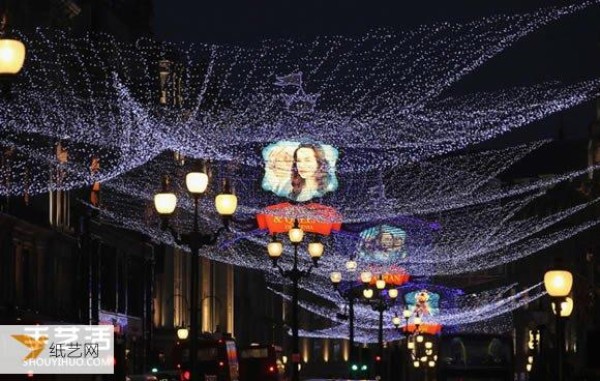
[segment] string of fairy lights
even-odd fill
[[[14,84],[16,98],[0,112],[0,121],[9,128],[3,136],[2,144],[16,147],[27,157],[41,143],[18,145],[18,136],[47,137],[46,151],[49,161],[56,141],[68,142],[70,158],[68,176],[50,187],[68,189],[90,182],[89,163],[92,156],[100,156],[101,167],[95,177],[102,179],[114,177],[142,164],[164,150],[178,150],[189,156],[236,162],[257,166],[261,164],[252,146],[284,139],[297,139],[326,142],[346,151],[338,169],[342,173],[354,173],[418,161],[462,148],[534,121],[587,100],[596,95],[599,83],[595,80],[572,84],[542,84],[488,94],[440,98],[441,93],[490,58],[508,48],[520,38],[555,20],[586,8],[595,2],[590,1],[564,7],[548,8],[530,14],[502,15],[464,23],[441,23],[401,32],[378,30],[357,38],[334,36],[317,38],[312,41],[265,41],[252,47],[172,44],[141,40],[132,46],[103,35],[76,37],[62,31],[37,30],[33,35],[21,35],[28,47],[28,64],[21,81]],[[163,107],[157,103],[157,63],[162,59],[170,59],[177,63],[181,84],[181,106],[175,110]],[[33,176],[25,181],[18,181],[25,171],[22,166],[11,170],[13,185],[1,193],[20,194],[24,191],[16,185],[27,183],[31,194],[43,192],[49,188],[48,181]],[[275,86],[276,77],[301,73],[302,92],[293,92],[294,86]],[[299,112],[292,107],[296,104],[308,105]],[[26,167],[35,167],[37,160],[31,158]],[[52,88],[53,96],[48,96],[47,88]]]
[[[359,250],[362,230],[384,223],[404,229],[406,255],[388,266],[401,266],[414,277],[455,276],[516,261],[572,237],[600,222],[588,212],[596,207],[598,199],[577,200],[558,211],[530,214],[533,206],[543,203],[548,193],[587,173],[588,168],[552,175],[523,184],[503,184],[497,177],[547,141],[532,142],[501,149],[472,152],[464,149],[599,96],[600,78],[572,83],[553,82],[464,95],[452,95],[452,86],[491,58],[511,47],[515,42],[546,25],[599,3],[595,0],[523,14],[501,15],[468,22],[428,24],[409,31],[375,30],[359,37],[325,36],[309,40],[267,40],[247,47],[204,44],[163,43],[144,38],[131,45],[104,35],[75,36],[65,31],[38,30],[29,35],[17,33],[28,47],[28,62],[20,80],[12,83],[13,99],[0,99],[1,195],[39,194],[52,190],[79,189],[101,181],[101,200],[93,206],[104,221],[141,232],[160,242],[176,245],[160,228],[152,203],[163,173],[182,180],[195,158],[208,159],[212,185],[229,178],[240,200],[231,235],[215,250],[201,250],[200,255],[220,262],[259,269],[276,285],[277,273],[271,269],[265,247],[270,238],[255,226],[256,213],[269,213],[286,218],[298,218],[298,207],[266,212],[264,207],[281,202],[280,197],[260,189],[265,165],[259,152],[270,143],[280,141],[316,142],[334,146],[340,153],[337,168],[340,188],[315,200],[337,211],[318,218],[344,224],[326,240],[326,254],[303,289],[313,297],[302,301],[302,307],[337,324],[332,328],[302,335],[336,337],[347,334],[343,323],[332,317],[339,301],[331,291],[329,273],[340,268]],[[484,321],[498,321],[498,330],[510,324],[505,314],[541,296],[539,285],[507,297],[505,287],[475,298],[455,296],[439,318],[445,326],[476,326]],[[191,224],[193,205],[180,180],[171,182],[180,202],[172,224],[183,229]],[[357,307],[359,341],[373,341],[376,322],[374,312],[365,306]],[[162,73],[159,62],[170,64],[168,86],[177,85],[175,106],[160,104],[158,86]],[[216,190],[211,187],[201,202],[201,224],[215,228],[219,221],[210,201]],[[392,334],[390,314],[386,313],[386,328]],[[359,260],[357,272],[372,264]],[[284,266],[290,260],[288,254],[279,260]],[[300,264],[309,266],[308,256]]]
[[[512,311],[528,304],[545,295],[541,282],[523,290],[507,296],[515,285],[489,290],[484,293],[454,296],[452,301],[457,307],[441,310],[432,322],[439,323],[446,327],[452,327],[471,326],[470,330],[476,330],[479,325],[477,323],[485,321],[489,332],[505,332],[507,327],[505,318]],[[348,338],[348,333],[347,321],[338,317],[339,307],[333,304],[326,306],[322,304],[310,303],[309,299],[305,299],[300,303],[303,308],[318,316],[332,320],[336,325],[330,328],[312,332],[304,330],[301,336],[310,337],[329,337]],[[359,332],[364,331],[358,342],[375,342],[377,337],[377,319],[369,305],[357,304],[355,308],[355,327]],[[403,304],[399,302],[398,307],[384,313],[384,328],[386,340],[391,341],[396,340],[402,337],[402,332],[395,329],[392,323],[392,319],[395,314],[401,314]],[[285,299],[290,299],[289,295],[274,288],[270,289]],[[368,330],[371,334],[363,334]],[[492,321],[496,324],[488,324]]]
[[[493,334],[502,334],[509,331],[513,325],[512,320],[512,314],[508,313],[487,320],[469,324],[454,326],[452,332],[461,332]],[[341,324],[328,328],[310,331],[299,329],[299,333],[300,337],[323,339],[321,338],[338,339],[348,339],[348,327],[344,324]],[[377,328],[365,328],[359,327],[355,329],[355,342],[363,344],[374,343],[378,333]],[[383,334],[385,341],[390,342],[401,339],[404,336],[396,329],[385,329]]]
[[[438,215],[437,222],[443,229],[420,226],[408,232],[410,238],[407,242],[410,260],[402,265],[414,276],[456,275],[514,261],[527,255],[531,255],[547,247],[563,240],[590,226],[595,221],[589,221],[578,226],[556,228],[555,232],[538,234],[563,223],[565,219],[595,204],[596,200],[585,202],[549,215],[516,219],[515,215],[523,208],[542,196],[546,187],[541,187],[534,192],[527,193],[525,197],[508,197],[512,202],[489,202],[449,211]],[[134,177],[130,178],[126,176],[107,183],[108,190],[101,211],[102,215],[114,214],[110,218],[125,226],[141,231],[159,240],[172,244],[168,235],[164,235],[158,228],[158,223],[151,201],[152,192],[146,191],[146,197],[137,201],[130,195],[137,194],[140,189],[152,189],[152,184],[143,182],[138,186]],[[227,246],[220,251],[207,251],[200,254],[215,260],[262,270],[269,269],[268,258],[263,250],[269,239],[265,232],[252,231],[250,235],[243,231],[237,231],[234,240],[238,239],[235,245]],[[322,259],[320,268],[315,270],[310,282],[302,285],[304,289],[316,295],[331,295],[331,287],[328,277],[330,272],[339,269],[348,258],[348,253],[352,253],[358,241],[357,235],[349,232],[344,234],[335,234],[327,241],[326,256]],[[191,204],[182,193],[181,210],[175,222],[185,228],[191,221]],[[243,201],[239,213],[241,222],[245,213],[251,220],[258,210],[258,206],[247,207]],[[497,315],[497,311],[506,311],[505,307],[498,305],[496,310],[474,315],[482,321]],[[205,223],[213,223],[217,220],[209,212],[205,217]],[[371,317],[369,321],[373,326],[377,324],[369,308],[363,312]],[[205,200],[204,210],[210,210],[210,200]],[[482,237],[489,238],[489,245],[482,245]],[[284,255],[281,261],[284,265],[291,256]],[[309,258],[303,258],[303,266],[309,266]],[[457,324],[461,319],[449,320],[449,324]],[[140,179],[149,179],[148,174],[136,177]],[[158,173],[158,168],[150,167],[149,171]],[[548,182],[554,185],[556,180],[549,177]],[[490,154],[490,160],[502,160]],[[408,221],[400,221],[404,227],[408,226]],[[513,304],[515,310],[522,304]],[[329,310],[323,316],[332,316]],[[485,305],[486,298],[479,303]],[[344,212],[343,203],[339,208]],[[572,177],[559,175],[567,179]],[[316,309],[308,307],[314,313]],[[476,308],[470,305],[469,310]],[[273,277],[278,275],[270,272]]]

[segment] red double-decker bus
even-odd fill
[[[278,346],[266,344],[252,344],[251,346],[240,348],[239,352],[240,360],[240,381],[254,381],[258,380],[265,381],[281,381],[284,379],[285,369],[282,359],[282,349]]]
[[[200,374],[200,379],[206,381],[239,381],[239,368],[236,344],[233,339],[200,339],[197,348],[196,374]],[[180,368],[180,377],[181,381],[187,381],[191,378],[189,341],[183,341],[178,347],[178,352],[175,356],[175,359]]]

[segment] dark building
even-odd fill
[[[93,205],[101,204],[101,187],[95,183],[91,190],[55,191],[35,196],[3,197],[0,201],[0,272],[0,320],[8,324],[32,322],[49,323],[111,324],[115,326],[117,363],[120,371],[135,374],[148,372],[153,368],[172,369],[176,367],[171,354],[178,341],[177,328],[190,327],[190,256],[187,252],[153,242],[139,233],[118,228],[98,216],[80,200],[88,201]],[[283,307],[281,298],[267,291],[262,274],[204,259],[200,263],[200,328],[202,332],[233,335],[242,346],[252,342],[281,344]],[[140,37],[152,37],[153,6],[151,0],[8,0],[5,5],[10,27],[27,32],[37,27],[67,28],[76,33],[99,32],[110,34],[123,41],[133,41]],[[178,66],[157,61],[157,103],[178,107]],[[12,147],[1,147],[0,181],[11,182],[2,169],[11,165],[14,158]],[[58,143],[54,153],[57,164],[69,161],[68,150]],[[186,160],[182,155],[177,160]]]
[[[153,30],[152,21],[154,16],[152,0],[11,0],[6,0],[6,10],[9,20],[9,25],[13,28],[26,31],[32,30],[38,27],[68,28],[77,33],[94,32],[102,32],[110,34],[123,41],[131,41],[143,36],[153,36]]]
[[[528,285],[534,275],[542,280],[544,272],[551,268],[555,258],[559,258],[574,275],[574,283],[571,295],[575,305],[572,315],[561,323],[565,328],[566,376],[584,380],[597,379],[600,373],[597,362],[593,358],[594,348],[600,327],[600,286],[599,271],[600,241],[598,237],[600,227],[596,224],[573,237],[509,265],[508,272],[509,277]],[[508,171],[505,181],[525,183],[549,176],[590,168],[585,174],[575,179],[558,184],[547,190],[545,196],[524,210],[523,216],[541,216],[557,212],[576,205],[595,200],[600,196],[600,172],[591,168],[600,162],[600,123],[596,121],[589,125],[589,138],[584,140],[563,140],[560,133],[558,139],[547,144],[531,154]],[[521,310],[515,311],[516,373],[525,372],[529,357],[535,354],[538,364],[534,364],[530,379],[537,380],[551,379],[555,371],[557,322],[552,312],[549,297],[545,297]],[[600,208],[596,202],[572,216],[566,221],[574,224],[597,220],[600,215]],[[540,338],[532,341],[537,332]]]

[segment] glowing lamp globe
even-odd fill
[[[378,279],[376,282],[376,288],[380,290],[383,290],[385,288],[386,284],[385,280],[381,279]]]
[[[207,188],[208,184],[208,177],[206,173],[200,172],[191,172],[186,175],[186,186],[189,192],[195,195],[199,195],[205,192]]]
[[[222,216],[230,216],[234,214],[237,208],[238,201],[236,195],[229,193],[223,193],[216,196],[215,201],[215,205],[218,213]]]
[[[544,285],[547,292],[551,297],[566,297],[570,293],[572,286],[573,282],[573,278],[572,273],[566,270],[550,270],[545,273],[544,278]]]
[[[348,261],[347,261],[345,266],[346,266],[347,271],[352,272],[356,271],[357,267],[358,266],[356,261],[354,260],[350,260]]]
[[[322,255],[324,251],[324,246],[322,243],[318,242],[312,242],[308,244],[308,252],[311,258],[316,259],[320,258]]]
[[[416,338],[416,340],[418,343],[422,343],[424,341],[424,337],[422,335],[418,335]]]
[[[429,367],[435,367],[436,364],[435,361],[429,361],[428,363]]]
[[[279,258],[282,254],[283,250],[283,244],[279,241],[274,240],[268,243],[267,248],[269,257],[275,259],[275,258]]]
[[[177,202],[177,199],[174,193],[168,192],[157,193],[154,197],[154,203],[157,213],[164,216],[171,215],[175,210]]]
[[[363,296],[368,299],[372,298],[373,296],[373,290],[371,289],[367,289],[363,290]]]
[[[422,319],[418,316],[417,316],[413,319],[413,323],[418,326],[419,325],[422,323]]]
[[[177,331],[177,336],[180,340],[184,340],[188,338],[189,334],[189,332],[188,328],[179,328]]]
[[[410,317],[412,314],[412,312],[408,309],[404,309],[403,312],[403,317],[406,319],[410,318]]]
[[[433,343],[428,341],[426,342],[425,343],[425,348],[427,349],[431,349],[433,345]]]
[[[560,316],[563,317],[569,317],[571,314],[573,310],[574,304],[573,299],[569,297],[566,297],[564,301],[561,302],[560,307],[561,307],[560,312]],[[556,304],[554,301],[552,304],[551,302],[552,308],[552,310],[555,315],[557,314],[556,308]]]
[[[416,368],[420,367],[420,362],[418,361],[413,361],[413,366]]]
[[[399,327],[401,325],[401,321],[400,317],[396,316],[395,315],[392,319],[392,322],[395,327]]]
[[[294,225],[288,232],[288,236],[290,240],[293,244],[297,244],[301,242],[303,239],[304,235],[304,231],[299,227],[298,220],[295,220]]]
[[[331,272],[330,277],[331,282],[334,284],[338,284],[340,283],[342,279],[342,275],[341,272]]]
[[[12,39],[0,39],[0,74],[17,74],[22,68],[24,63],[26,52],[25,45],[20,41]]]
[[[398,293],[399,293],[397,289],[391,289],[389,290],[388,291],[388,296],[392,299],[394,299],[398,297]]]
[[[363,271],[360,276],[361,277],[361,281],[366,284],[370,283],[372,278],[372,273],[369,271]]]

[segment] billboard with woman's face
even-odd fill
[[[389,225],[380,225],[363,230],[360,234],[360,242],[358,248],[358,258],[363,262],[369,263],[392,264],[397,261],[406,257],[407,253],[405,244],[406,236],[406,232],[402,229],[398,227]]]
[[[338,186],[335,170],[339,152],[333,146],[322,144],[304,143],[281,141],[263,148],[262,154],[265,164],[265,173],[262,183],[263,189],[272,192],[281,197],[285,197],[294,201],[303,202],[336,190]]]

